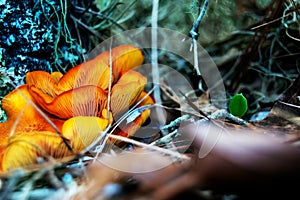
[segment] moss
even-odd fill
[[[49,72],[56,71],[65,71],[80,61],[81,46],[73,40],[65,23],[63,17],[66,13],[67,7],[70,1],[44,0],[15,1],[11,0],[2,0],[0,3],[0,22],[1,36],[0,40],[1,52],[1,72],[9,77],[0,81],[1,96],[13,89],[13,87],[24,83],[25,74],[29,71],[40,70]],[[11,85],[5,84],[11,79]]]

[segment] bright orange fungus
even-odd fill
[[[49,73],[42,71],[34,71],[26,74],[26,83],[11,92],[2,99],[2,106],[6,113],[8,118],[6,122],[0,123],[0,162],[2,171],[6,171],[34,164],[36,164],[39,158],[44,158],[44,160],[63,158],[80,152],[93,142],[112,123],[131,107],[145,96],[144,88],[147,82],[147,78],[133,69],[141,65],[144,60],[141,50],[131,45],[124,45],[113,48],[110,53],[109,51],[102,53],[93,59],[74,67],[64,74],[57,72]],[[128,137],[134,134],[149,116],[151,110],[146,110],[130,124],[117,133]],[[139,106],[154,103],[151,97],[147,96]],[[73,152],[69,150],[62,137],[57,134],[57,129],[69,143],[72,148]],[[112,86],[109,99],[108,94],[109,81],[112,81]],[[112,78],[110,74],[110,55],[112,55]],[[44,116],[38,112],[37,108],[44,113]],[[52,126],[48,121],[52,121]]]

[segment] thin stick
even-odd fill
[[[199,28],[200,22],[201,22],[205,13],[207,9],[208,4],[208,0],[204,0],[203,4],[198,17],[192,28],[189,33],[189,35],[192,39],[192,43],[193,42],[191,47],[193,47],[194,59],[194,67],[196,70],[198,76],[201,76],[201,73],[199,69],[198,58],[197,40],[199,36],[199,32],[198,34]]]
[[[168,149],[160,148],[160,147],[147,144],[140,142],[137,141],[132,139],[117,135],[112,135],[114,134],[110,135],[109,134],[109,139],[110,138],[125,142],[130,143],[137,146],[145,148],[151,150],[160,152],[164,154],[169,155],[173,157],[177,158],[181,160],[190,160],[190,157],[187,156],[176,151],[173,151]]]
[[[159,85],[159,75],[158,62],[157,43],[157,29],[158,25],[157,24],[158,14],[159,0],[153,0],[152,16],[152,20],[151,25],[152,25],[151,36],[151,58],[152,70],[153,82],[155,85]],[[158,87],[157,86],[154,90],[154,98],[156,103],[161,104],[162,101],[161,100],[160,88]],[[160,114],[159,111],[158,114]]]
[[[109,54],[110,57],[109,62],[110,71],[109,78],[108,92],[107,109],[107,115],[106,117],[109,122],[110,114],[110,107],[111,95],[112,81],[113,71],[112,66],[113,68],[112,61],[113,63],[112,58],[112,38],[111,40]]]
[[[189,33],[189,35],[190,35],[192,39],[197,40],[199,36],[198,31],[200,23],[202,20],[205,13],[207,9],[208,4],[208,0],[204,0],[204,2],[201,9],[200,13],[197,19]]]
[[[201,74],[199,67],[198,60],[198,54],[197,50],[198,52],[197,44],[197,40],[194,38],[192,38],[193,44],[192,43],[193,48],[194,52],[193,50],[194,56],[194,67],[196,70],[198,76],[202,75]]]

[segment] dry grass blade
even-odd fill
[[[186,96],[183,92],[179,91],[185,98],[188,104],[196,111],[207,119],[210,120],[210,118],[201,110]]]

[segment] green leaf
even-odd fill
[[[236,116],[241,117],[247,112],[248,106],[247,99],[242,95],[244,94],[235,94],[231,99],[229,103],[229,110],[232,115]]]

